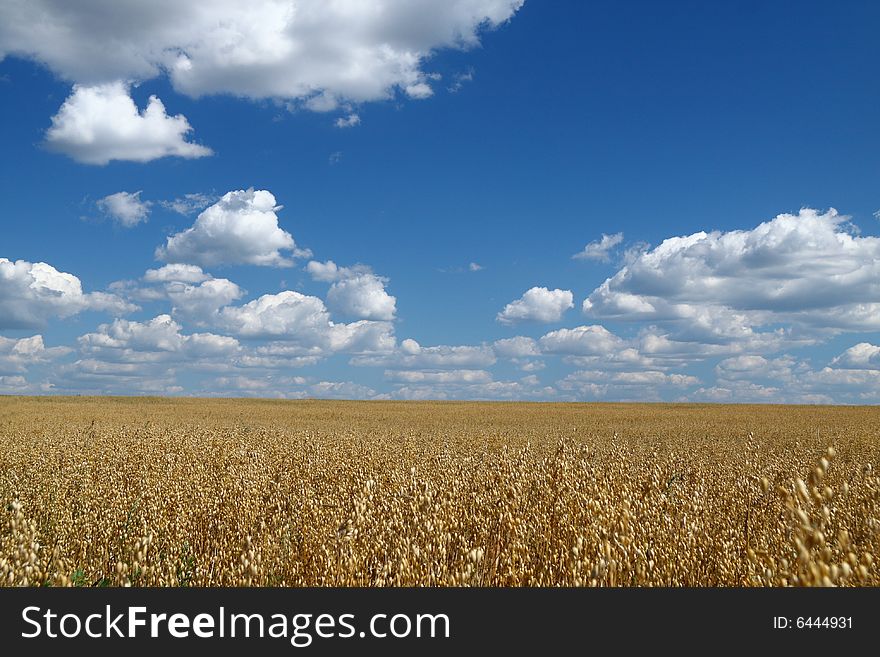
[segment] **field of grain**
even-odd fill
[[[33,398],[0,398],[0,580],[4,585],[157,586],[704,586],[880,585],[880,476],[880,410],[874,408],[599,404],[456,403]]]

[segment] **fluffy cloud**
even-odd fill
[[[85,334],[78,339],[81,352],[97,362],[128,363],[146,363],[185,359],[207,359],[228,357],[238,352],[240,348],[238,341],[231,337],[207,333],[183,334],[181,326],[168,315],[160,315],[146,322],[139,322],[120,319],[99,326],[96,332]]]
[[[690,375],[678,374],[668,374],[657,370],[639,371],[610,372],[602,370],[581,370],[568,375],[557,383],[559,389],[572,394],[573,399],[649,400],[659,400],[663,398],[663,394],[671,390],[679,390],[689,388],[699,384],[699,379]]]
[[[679,329],[703,322],[706,335],[719,332],[734,341],[760,327],[783,323],[811,330],[875,330],[880,328],[880,238],[858,236],[846,218],[833,210],[823,213],[804,208],[797,215],[783,214],[750,230],[703,232],[667,239],[654,249],[643,252],[595,290],[582,305],[585,313],[598,317],[632,320],[677,321]]]
[[[833,359],[832,364],[834,366],[851,369],[876,369],[880,370],[880,347],[869,343],[864,342],[855,345],[849,348],[840,355]]]
[[[322,300],[316,297],[306,295],[293,291],[285,291],[278,294],[267,294],[243,305],[223,308],[220,314],[220,322],[227,330],[244,337],[296,337],[299,341],[309,345],[316,345],[322,342],[329,324],[329,315]]]
[[[356,113],[352,113],[347,116],[338,118],[335,122],[335,126],[339,128],[349,128],[354,127],[360,124],[361,122],[360,116]]]
[[[213,378],[200,394],[211,396],[225,395],[229,394],[287,399],[326,398],[331,399],[375,399],[384,397],[371,388],[351,381],[321,381],[315,382],[305,377],[297,376],[292,377],[271,375],[258,378],[248,376],[237,375]]]
[[[774,359],[769,359],[759,355],[744,355],[724,359],[716,365],[715,372],[718,379],[726,381],[741,380],[761,380],[792,381],[798,372],[803,372],[807,370],[806,364],[796,362],[793,358],[786,356]]]
[[[383,354],[358,357],[352,359],[351,364],[361,366],[380,366],[398,369],[473,369],[482,368],[493,365],[496,361],[493,349],[487,346],[453,346],[441,345],[424,347],[412,339],[404,339],[396,351]]]
[[[147,220],[152,202],[140,200],[141,190],[133,193],[122,191],[104,197],[95,202],[98,209],[118,224],[124,227],[132,227]]]
[[[46,146],[50,149],[64,154],[79,162],[103,166],[112,160],[146,162],[168,156],[195,158],[211,155],[212,151],[204,146],[186,141],[191,128],[184,115],[168,116],[162,102],[155,96],[151,96],[145,109],[140,111],[129,94],[127,86],[122,81],[93,86],[75,85],[71,94],[54,117],[46,135]]]
[[[358,2],[326,2],[322,0],[257,0],[245,3],[232,0],[158,0],[148,3],[85,0],[72,4],[58,0],[14,0],[0,4],[0,56],[11,54],[32,58],[69,80],[90,85],[125,79],[145,80],[166,72],[176,90],[192,96],[223,93],[254,98],[283,98],[297,101],[310,109],[326,111],[345,104],[388,99],[398,88],[412,98],[430,97],[432,76],[422,71],[422,64],[435,50],[446,47],[467,48],[478,44],[481,30],[495,27],[511,18],[525,0],[366,0]]]
[[[384,289],[389,279],[375,275],[367,266],[359,265],[350,268],[337,266],[331,259],[324,263],[311,260],[305,268],[315,280],[332,283],[327,295],[327,304],[332,311],[344,316],[364,319],[386,321],[393,320],[396,312],[396,299]]]
[[[484,370],[440,370],[436,371],[414,370],[386,370],[385,379],[395,382],[408,383],[445,384],[452,383],[486,383],[492,380],[491,374]]]
[[[354,277],[345,279],[333,284],[327,294],[327,303],[332,310],[346,316],[377,320],[391,320],[395,317],[396,305],[396,298],[387,293],[384,286],[386,280],[371,274],[362,274]]]
[[[530,356],[539,356],[541,352],[536,341],[532,338],[520,336],[498,340],[493,343],[493,349],[498,356],[506,358],[518,358]]]
[[[546,353],[569,355],[601,355],[620,350],[625,347],[624,341],[610,332],[602,326],[594,325],[590,326],[580,326],[573,329],[564,328],[546,334],[540,338],[539,343],[541,350]]]
[[[272,338],[288,341],[306,349],[311,348],[333,352],[339,351],[358,352],[384,352],[394,348],[396,342],[393,336],[393,329],[391,323],[362,320],[348,324],[331,322],[328,310],[321,299],[292,291],[286,291],[273,295],[264,295],[241,306],[228,306],[220,309],[216,320],[219,326],[234,334],[249,338]]]
[[[243,296],[244,292],[239,286],[227,279],[222,278],[218,279],[213,278],[197,284],[191,284],[180,282],[170,282],[164,287],[168,298],[173,304],[172,314],[177,317],[191,320],[200,325],[207,325],[219,309],[230,304]]]
[[[557,391],[551,386],[542,386],[535,376],[528,376],[516,381],[489,381],[472,383],[462,382],[430,383],[416,383],[400,385],[391,393],[391,397],[396,399],[417,400],[469,399],[480,400],[552,399]]]
[[[115,295],[101,292],[84,293],[79,279],[72,274],[59,271],[47,263],[33,263],[22,260],[13,262],[5,258],[0,258],[0,329],[41,327],[51,317],[68,317],[86,310],[95,310],[121,314],[134,311],[138,308]]]
[[[36,335],[25,338],[13,339],[0,336],[0,374],[17,374],[24,373],[33,365],[46,362],[70,353],[70,349],[66,347],[60,347],[46,348],[41,335]]]
[[[159,268],[147,270],[140,281],[126,280],[113,283],[111,289],[132,299],[145,302],[156,301],[170,301],[172,305],[171,314],[176,318],[191,321],[200,326],[206,326],[214,321],[218,310],[241,298],[246,293],[238,285],[227,279],[214,277],[197,266],[174,263]]]
[[[565,311],[573,307],[573,295],[571,291],[558,289],[550,290],[545,287],[533,287],[524,293],[521,298],[509,303],[496,317],[497,321],[508,324],[529,320],[543,322],[555,322],[560,321]]]
[[[79,357],[75,362],[56,368],[51,381],[58,390],[67,392],[122,393],[178,394],[184,390],[177,380],[178,370],[215,372],[232,370],[243,350],[238,341],[231,337],[208,333],[184,334],[181,326],[168,315],[159,315],[148,321],[140,322],[119,319],[99,326],[96,331],[83,335],[78,339]]]
[[[281,267],[293,265],[291,258],[282,255],[281,251],[289,251],[293,257],[307,256],[308,252],[297,249],[293,237],[279,227],[276,212],[281,207],[276,205],[275,197],[269,191],[249,189],[229,192],[218,201],[200,213],[191,228],[168,237],[165,245],[156,249],[156,258],[171,263],[185,263],[209,266],[228,264],[246,264]]]
[[[572,258],[577,259],[598,260],[596,261],[607,262],[610,260],[610,251],[623,241],[623,233],[621,232],[612,235],[608,235],[603,233],[601,239],[588,243],[582,251],[572,256]]]
[[[332,283],[357,274],[370,272],[369,268],[362,265],[356,265],[352,267],[339,267],[332,259],[325,262],[313,261],[308,262],[305,269],[313,279],[313,280]]]
[[[151,269],[146,271],[143,277],[144,281],[150,283],[177,282],[184,283],[199,283],[212,279],[211,275],[204,272],[199,266],[176,263],[165,265],[157,269]]]

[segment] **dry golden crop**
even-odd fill
[[[583,404],[515,404],[45,398],[0,398],[0,577],[4,585],[265,586],[558,586],[706,586],[879,585],[877,560],[880,543],[880,411],[874,408]]]

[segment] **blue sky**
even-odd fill
[[[129,2],[41,0],[0,6],[0,191],[4,200],[0,269],[0,392],[586,400],[659,400],[876,403],[880,397],[880,319],[877,129],[880,8],[874,3],[539,2],[535,0],[397,1],[327,4],[314,0],[253,2]]]

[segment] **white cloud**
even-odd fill
[[[267,294],[241,306],[227,306],[220,310],[215,320],[219,326],[237,335],[250,338],[273,338],[292,342],[304,348],[315,348],[332,352],[338,351],[357,352],[384,352],[394,348],[393,326],[388,322],[362,320],[348,324],[332,322],[326,307],[321,299],[292,291],[284,291],[276,295]]]
[[[793,358],[786,356],[774,359],[769,359],[759,355],[742,355],[721,360],[716,366],[715,371],[717,379],[727,382],[735,380],[772,380],[790,382],[794,380],[797,371],[805,371],[805,365],[797,363]]]
[[[833,359],[831,365],[851,369],[876,369],[880,370],[880,347],[866,342],[862,342],[850,347],[841,354]]]
[[[600,240],[595,241],[588,243],[582,251],[572,256],[575,259],[585,259],[606,262],[610,261],[610,251],[622,242],[624,237],[622,231],[611,235],[603,233]]]
[[[165,245],[156,249],[156,258],[171,263],[186,263],[207,266],[230,264],[246,264],[281,267],[293,265],[293,261],[280,253],[287,250],[294,257],[305,257],[309,252],[297,249],[293,237],[279,227],[276,212],[280,209],[274,197],[269,191],[249,189],[228,192],[218,201],[200,213],[191,228],[168,237]]]
[[[511,18],[525,0],[363,0],[356,2],[327,2],[323,0],[255,0],[245,3],[234,0],[157,0],[147,3],[82,0],[74,5],[56,0],[12,1],[0,4],[0,55],[11,54],[32,58],[67,79],[88,85],[126,79],[145,80],[167,72],[176,90],[194,97],[210,94],[229,94],[242,97],[292,99],[311,109],[328,110],[347,102],[356,103],[387,99],[399,88],[412,98],[431,96],[431,75],[424,72],[421,65],[436,50],[447,47],[466,48],[478,45],[480,31],[497,26]]]
[[[72,352],[68,347],[58,347],[46,348],[41,335],[35,335],[26,338],[12,339],[0,336],[0,374],[16,374],[25,373],[31,366],[49,361]]]
[[[526,372],[535,372],[540,371],[546,368],[546,363],[541,360],[534,360],[515,358],[510,360],[519,370]]]
[[[506,305],[496,318],[501,323],[510,324],[522,321],[555,322],[560,321],[565,311],[573,307],[573,295],[571,291],[558,289],[550,290],[545,287],[533,287],[522,295],[522,297]]]
[[[169,200],[163,200],[158,202],[162,207],[184,216],[188,216],[202,210],[213,203],[217,200],[216,196],[212,196],[202,193],[187,193],[180,197]]]
[[[425,347],[411,339],[405,339],[397,350],[386,354],[356,357],[352,359],[351,364],[359,366],[380,366],[398,369],[472,369],[483,368],[494,364],[496,359],[493,349],[488,346],[453,346],[441,345]]]
[[[568,355],[601,355],[620,350],[625,347],[625,342],[620,338],[598,324],[589,326],[581,326],[571,329],[565,328],[550,332],[540,338],[539,343],[542,351],[546,353]]]
[[[356,265],[353,267],[341,267],[331,260],[324,262],[319,262],[316,260],[310,260],[305,269],[313,280],[320,281],[324,283],[332,283],[357,274],[369,272],[369,268],[362,265]]]
[[[536,377],[528,376],[516,381],[490,381],[474,383],[416,383],[401,385],[390,394],[394,399],[419,400],[468,399],[483,400],[550,399],[556,395],[556,390],[550,386],[541,386]]]
[[[372,399],[380,396],[375,390],[367,386],[355,382],[347,381],[340,382],[323,381],[308,386],[308,396],[317,398],[328,399]]]
[[[700,321],[709,332],[719,330],[730,338],[754,334],[753,328],[783,323],[813,330],[874,330],[880,328],[880,238],[858,236],[845,217],[832,210],[825,213],[803,208],[798,215],[783,214],[750,230],[703,232],[667,239],[657,247],[641,254],[598,287],[583,304],[584,312],[594,316],[627,320],[677,321],[679,330]]]
[[[0,328],[29,328],[43,326],[50,317],[68,317],[86,310],[105,311],[120,314],[135,311],[137,307],[124,301],[115,295],[101,292],[83,293],[80,279],[69,273],[59,271],[47,263],[33,263],[22,260],[13,262],[5,258],[0,258]]]
[[[238,285],[225,278],[216,278],[195,265],[174,263],[146,271],[141,281],[123,280],[111,284],[111,289],[131,299],[145,302],[170,301],[172,305],[171,313],[175,318],[191,321],[200,326],[205,326],[215,321],[218,310],[241,298],[246,293]]]
[[[410,97],[416,99],[423,99],[431,97],[434,93],[433,90],[429,84],[425,82],[419,82],[408,85],[404,88],[405,93]]]
[[[335,122],[335,126],[338,128],[349,128],[354,127],[360,124],[361,122],[360,116],[356,113],[349,113],[346,117],[342,117],[338,118]]]
[[[151,269],[146,271],[143,277],[144,282],[152,283],[175,282],[188,283],[200,283],[212,278],[211,274],[206,274],[199,266],[175,263],[165,265],[157,269]]]
[[[340,267],[330,259],[323,263],[316,261],[310,261],[305,268],[314,280],[332,283],[327,295],[327,304],[333,312],[349,317],[386,321],[393,320],[396,312],[396,298],[384,290],[389,279],[373,274],[369,267],[358,265],[351,267]]]
[[[173,306],[172,314],[177,317],[191,320],[200,325],[205,325],[211,322],[214,316],[219,309],[230,304],[243,296],[244,292],[238,285],[224,278],[213,278],[197,284],[193,284],[178,282],[170,282],[165,285],[165,291]]]
[[[301,342],[310,346],[321,344],[324,340],[329,322],[329,315],[322,300],[316,297],[306,295],[293,291],[284,291],[278,294],[266,294],[241,306],[231,306],[222,309],[219,316],[221,325],[236,334],[246,337],[262,337],[295,336]]]
[[[389,381],[405,383],[445,384],[454,383],[486,383],[492,381],[492,377],[490,373],[484,370],[439,370],[435,371],[417,370],[386,370],[385,377]]]
[[[720,385],[699,388],[689,395],[689,399],[719,403],[781,403],[783,399],[783,390],[775,386],[770,386],[744,381],[730,381]],[[809,400],[801,398],[801,403],[827,403],[827,397],[822,400],[815,399]]]
[[[572,373],[565,378],[565,382],[606,382],[620,386],[659,386],[664,385],[680,387],[692,386],[699,383],[699,379],[693,376],[678,374],[669,374],[658,371],[629,371],[625,372],[589,371],[584,370]]]
[[[451,84],[446,89],[451,93],[458,93],[462,88],[466,82],[471,82],[474,78],[474,70],[471,68],[463,72],[453,75]]]
[[[481,265],[475,262],[470,262],[468,266],[469,271],[474,272],[480,271],[484,269],[485,268]]]
[[[141,191],[131,193],[122,191],[103,197],[95,202],[98,209],[118,224],[124,227],[132,227],[147,220],[152,203],[148,201],[142,201],[140,197]]]
[[[506,358],[513,358],[531,356],[539,356],[541,352],[536,341],[532,338],[521,336],[498,340],[493,343],[493,349],[498,356]]]
[[[139,322],[120,319],[99,326],[97,331],[83,335],[78,339],[81,352],[87,355],[93,363],[150,363],[191,359],[227,358],[237,353],[240,348],[238,341],[231,337],[207,333],[183,334],[181,326],[168,315],[159,315],[146,322]]]
[[[103,165],[113,160],[145,162],[168,156],[195,158],[211,155],[212,151],[204,146],[186,141],[186,137],[192,129],[184,115],[168,116],[162,101],[152,95],[145,110],[140,111],[130,96],[127,86],[120,81],[106,84],[94,86],[75,85],[72,92],[52,120],[52,124],[46,134],[46,147],[62,153],[81,163]]]
[[[670,374],[654,370],[640,370],[617,372],[601,370],[581,370],[568,375],[557,383],[558,389],[572,393],[574,399],[644,400],[659,400],[663,398],[663,394],[692,387],[700,383],[699,379],[693,376],[681,374]]]
[[[387,279],[380,278],[373,274],[359,274],[353,277],[341,280],[333,284],[327,294],[327,303],[332,310],[345,316],[388,321],[394,318],[396,310],[396,298],[387,293],[384,286]]]

